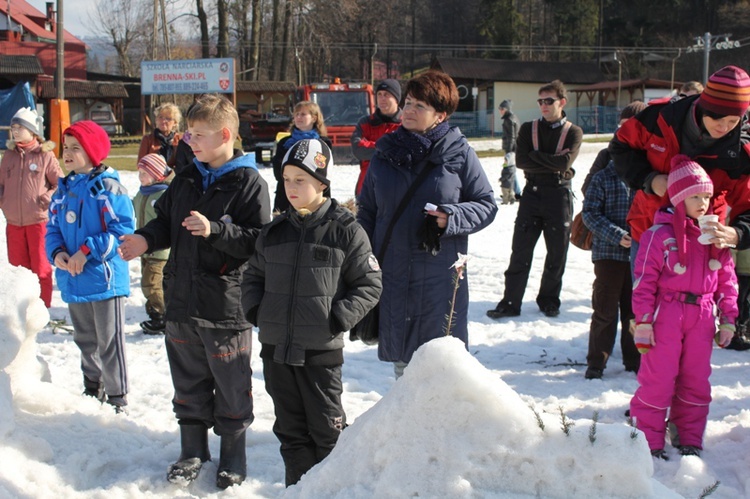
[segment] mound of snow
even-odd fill
[[[449,337],[428,342],[417,351],[404,375],[380,401],[345,430],[331,455],[302,478],[298,485],[287,489],[285,497],[498,497],[641,497],[676,497],[652,479],[653,463],[644,436],[626,425],[596,424],[591,420],[563,421],[562,414],[539,414],[527,405],[519,395],[470,355],[459,340]]]
[[[30,374],[39,379],[43,370],[36,358],[36,348],[35,341],[36,335],[49,321],[49,314],[39,296],[40,290],[37,277],[26,268],[7,266],[0,276],[0,414],[4,415],[0,420],[0,436],[4,436],[14,428],[13,411],[13,399],[12,386],[18,386],[26,374]]]

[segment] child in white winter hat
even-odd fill
[[[43,138],[41,119],[35,110],[28,108],[21,108],[11,119],[10,139],[6,142],[7,150],[4,154],[0,163],[0,205],[7,221],[6,231],[9,263],[15,266],[22,266],[29,269],[38,276],[41,290],[40,296],[48,309],[51,305],[53,283],[51,266],[46,256],[44,245],[50,200],[58,185],[58,179],[63,176],[59,163],[54,153],[55,144],[50,141],[45,142]]]

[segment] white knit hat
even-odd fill
[[[35,110],[33,110],[27,107],[25,107],[18,110],[11,120],[11,125],[16,124],[20,125],[28,129],[32,133],[38,137],[43,139],[43,124],[42,119]]]

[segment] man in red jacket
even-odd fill
[[[609,150],[619,175],[630,187],[638,190],[627,218],[634,243],[631,247],[631,260],[633,260],[641,236],[653,223],[653,216],[660,206],[666,203],[666,181],[672,157],[679,153],[691,157],[705,169],[714,183],[713,212],[720,216],[720,223],[716,224],[712,243],[744,249],[750,247],[750,131],[747,112],[750,101],[750,78],[744,70],[735,66],[726,66],[711,76],[703,93],[666,104],[649,105],[645,110],[623,124],[609,145]],[[732,210],[732,226],[725,226],[727,213],[730,206]]]
[[[374,154],[376,141],[385,134],[393,132],[401,125],[402,111],[399,105],[401,98],[401,85],[396,79],[385,79],[376,88],[376,97],[377,109],[372,115],[361,118],[357,124],[351,140],[353,154],[360,162],[360,174],[356,185],[355,194],[358,197],[361,190],[363,181],[369,165],[370,160]]]

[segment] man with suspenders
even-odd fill
[[[542,118],[521,124],[516,146],[516,165],[525,174],[526,184],[521,198],[515,223],[510,263],[505,273],[505,290],[503,298],[494,309],[487,311],[487,315],[494,319],[519,316],[532,262],[534,248],[539,238],[543,233],[547,251],[541,283],[536,302],[541,312],[550,317],[559,316],[562,279],[566,263],[573,208],[571,181],[575,173],[572,165],[578,155],[583,133],[581,128],[569,122],[563,109],[567,102],[566,90],[562,82],[556,80],[539,88],[537,103],[540,107]]]

